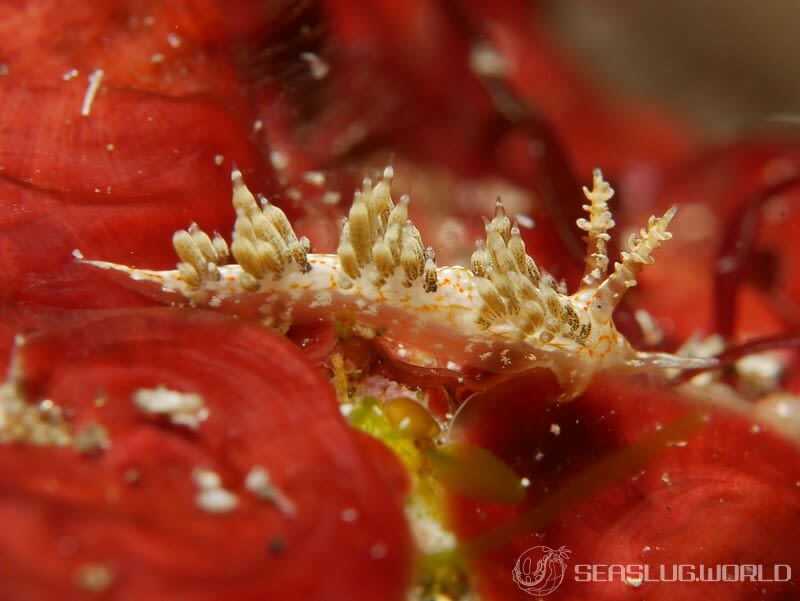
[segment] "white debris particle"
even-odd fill
[[[198,507],[207,513],[216,514],[220,514],[229,513],[238,506],[238,498],[234,493],[222,488],[216,488],[214,489],[204,489],[198,492],[195,498]]]
[[[664,338],[664,332],[658,325],[650,313],[643,309],[638,309],[634,312],[634,316],[643,333],[645,343],[651,346],[655,346],[661,343]]]
[[[522,214],[517,214],[516,217],[517,223],[522,227],[528,229],[532,229],[535,227],[535,223],[534,219],[526,215]]]
[[[324,186],[326,181],[325,174],[320,171],[308,171],[303,174],[303,180],[312,185],[320,187]]]
[[[209,489],[221,487],[221,478],[216,472],[201,468],[199,468],[193,471],[192,476],[197,486],[202,489]]]
[[[4,63],[0,63],[0,76],[7,76],[10,72],[8,65]]]
[[[761,427],[758,423],[753,423],[750,427],[750,432],[753,434],[757,434],[761,432]]]
[[[470,50],[469,63],[470,68],[475,74],[496,77],[501,77],[505,75],[508,69],[508,65],[506,59],[494,48],[485,42],[481,41],[473,45]]]
[[[672,484],[671,478],[668,472],[664,472],[661,476],[661,481],[667,485],[668,487],[672,485]]]
[[[561,428],[560,425],[554,423],[550,425],[550,433],[551,433],[555,436],[559,436],[561,432]]]
[[[181,37],[176,34],[172,33],[168,33],[166,37],[168,44],[173,48],[177,48],[181,46],[182,41]]]
[[[216,154],[214,157],[214,162],[217,166],[221,166],[223,164],[224,160],[224,156],[221,154]]]
[[[387,546],[383,543],[375,543],[370,549],[369,554],[372,559],[382,559],[387,555],[388,551]]]
[[[520,479],[520,484],[523,488],[527,488],[530,486],[531,482],[529,478],[525,477],[524,477]]]
[[[93,103],[98,90],[101,84],[104,73],[103,69],[95,69],[88,77],[88,86],[84,97],[81,112],[82,117],[87,117],[90,115]]]
[[[78,70],[73,68],[62,75],[62,80],[67,81],[68,81],[75,78],[79,75],[79,71]]]
[[[784,372],[784,366],[779,356],[770,353],[748,355],[738,360],[735,365],[737,373],[743,381],[742,385],[747,387],[747,393],[753,396],[763,396],[779,388]]]
[[[20,387],[14,380],[13,375],[8,381],[0,385],[0,443],[20,442],[41,446],[66,446],[72,442],[72,434],[69,421],[65,419],[61,408],[51,400],[47,399],[37,404],[27,402]],[[15,336],[15,344],[21,345]]]
[[[315,54],[310,52],[302,52],[299,57],[308,63],[312,77],[317,80],[320,80],[326,77],[330,70],[330,65]]]
[[[150,62],[153,64],[158,64],[164,62],[166,56],[162,53],[153,53],[150,58]]]
[[[87,564],[79,568],[77,575],[77,583],[79,587],[89,592],[98,593],[105,591],[110,587],[113,582],[114,576],[114,571],[104,564]]]
[[[256,496],[260,501],[272,501],[281,512],[285,515],[292,515],[296,512],[296,508],[294,504],[272,481],[269,473],[263,466],[255,465],[247,474],[245,480],[245,488]]]
[[[537,451],[537,452],[534,456],[535,461],[539,462],[540,461],[544,458],[545,454],[541,451]]]
[[[106,144],[106,149],[108,152],[112,152],[115,150],[115,146],[113,143],[110,143]]]
[[[74,437],[73,446],[78,452],[85,455],[89,455],[108,450],[111,446],[111,441],[108,432],[105,427],[98,423],[94,422],[86,424]]]
[[[800,396],[785,392],[769,394],[759,400],[755,405],[752,417],[763,423],[775,428],[783,434],[796,442],[800,442]]]
[[[73,257],[78,260],[83,260],[84,256],[82,252],[78,249],[73,249],[72,254]]]
[[[124,472],[122,480],[125,484],[132,485],[137,483],[141,480],[142,474],[140,470],[134,468],[130,468]]]
[[[253,132],[258,132],[262,130],[263,128],[263,121],[260,119],[258,119],[254,121],[253,126]]]
[[[723,274],[728,273],[736,269],[738,262],[735,257],[729,256],[723,256],[717,261],[716,265],[716,269],[717,273]]]
[[[163,386],[153,389],[138,389],[134,395],[133,401],[141,411],[152,414],[167,415],[173,424],[186,426],[194,430],[198,428],[199,424],[207,419],[210,411],[205,407],[203,398],[195,393],[187,393],[171,390]]]
[[[625,583],[630,587],[637,588],[641,587],[644,582],[644,578],[640,575],[634,576],[628,575],[625,579]]]
[[[287,168],[289,164],[289,158],[287,154],[281,151],[277,150],[272,150],[269,155],[270,161],[272,165],[276,170],[281,171]]]
[[[341,515],[341,520],[347,523],[351,523],[355,522],[358,518],[358,512],[355,508],[349,507],[342,510]]]
[[[233,493],[223,488],[220,476],[214,471],[202,468],[197,468],[192,472],[192,477],[198,489],[198,493],[195,498],[195,502],[199,508],[206,512],[216,514],[228,513],[237,507],[239,502],[238,497]]]
[[[329,205],[335,205],[339,203],[341,199],[341,193],[334,191],[326,191],[322,197],[322,203]]]

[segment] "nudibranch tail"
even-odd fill
[[[399,360],[457,370],[468,366],[490,371],[542,368],[554,371],[564,389],[564,398],[573,398],[587,386],[594,374],[603,369],[693,368],[714,366],[714,360],[636,351],[614,327],[612,313],[645,264],[653,263],[653,251],[672,236],[667,229],[676,209],[672,208],[662,218],[651,218],[647,227],[631,237],[609,276],[607,246],[614,221],[607,204],[614,192],[596,169],[591,190],[584,188],[588,217],[576,223],[586,234],[587,251],[582,286],[571,296],[528,255],[518,225],[510,219],[498,198],[493,218],[485,221],[485,237],[477,242],[469,267],[437,267],[433,249],[424,245],[420,233],[408,216],[408,196],[394,203],[391,195],[392,167],[387,167],[375,183],[365,178],[343,223],[336,255],[313,254],[308,239],[297,236],[284,212],[264,198],[258,203],[237,169],[231,173],[236,220],[230,246],[217,233],[210,237],[195,224],[173,235],[173,245],[180,261],[174,271],[143,270],[101,261],[85,261],[92,265],[125,275],[132,287],[165,302],[207,307],[284,328],[292,323],[348,316],[362,335],[380,334],[394,343]]]

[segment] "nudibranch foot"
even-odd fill
[[[498,198],[493,218],[485,223],[485,238],[477,242],[470,267],[436,266],[434,249],[424,246],[420,233],[408,216],[408,197],[403,195],[395,205],[391,195],[392,167],[387,167],[376,183],[365,179],[343,223],[336,254],[313,254],[308,239],[298,237],[282,210],[262,198],[259,205],[237,169],[232,172],[233,198],[236,220],[230,246],[217,234],[210,236],[194,224],[174,235],[173,245],[180,261],[174,270],[154,271],[101,261],[84,262],[120,275],[129,287],[169,304],[208,308],[283,328],[291,324],[350,317],[358,331],[382,332],[396,343],[398,360],[461,369],[514,372],[534,368],[550,369],[556,376],[567,400],[581,393],[599,370],[612,369],[623,371],[710,368],[717,360],[636,351],[616,329],[611,315],[628,288],[635,286],[640,269],[653,262],[653,251],[672,236],[667,229],[677,209],[673,207],[661,217],[651,217],[647,227],[632,235],[610,274],[607,245],[614,222],[607,204],[614,191],[596,169],[592,189],[584,188],[588,218],[578,220],[577,226],[586,232],[585,272],[579,289],[569,296],[528,254],[516,223],[510,219]],[[403,347],[418,349],[413,353],[403,353]]]

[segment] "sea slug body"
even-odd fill
[[[391,196],[392,167],[387,167],[376,183],[367,179],[356,193],[335,254],[313,254],[308,239],[297,236],[283,211],[262,198],[260,205],[245,184],[239,170],[232,171],[233,205],[237,216],[230,246],[216,233],[213,238],[194,225],[173,235],[173,244],[180,261],[175,270],[155,271],[100,261],[83,261],[121,276],[125,285],[171,305],[204,307],[286,329],[290,324],[350,317],[359,333],[378,333],[395,344],[399,360],[439,367],[443,356],[449,369],[473,368],[494,372],[544,368],[554,372],[563,390],[562,400],[579,395],[600,370],[638,371],[656,368],[688,369],[714,366],[716,360],[637,351],[616,329],[611,315],[627,289],[633,286],[642,267],[653,262],[653,252],[672,235],[666,230],[677,209],[673,207],[661,218],[651,217],[646,228],[631,236],[609,275],[608,231],[615,225],[607,204],[614,191],[596,169],[591,190],[584,188],[588,218],[576,221],[587,244],[584,276],[578,290],[569,296],[527,253],[517,225],[508,218],[499,199],[492,219],[486,223],[485,239],[477,242],[469,267],[435,265],[435,252],[423,244],[419,231],[408,218],[408,196],[395,203]]]

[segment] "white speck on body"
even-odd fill
[[[332,305],[333,301],[333,296],[331,291],[319,291],[314,297],[314,298],[309,305],[310,308],[323,307],[327,307]]]

